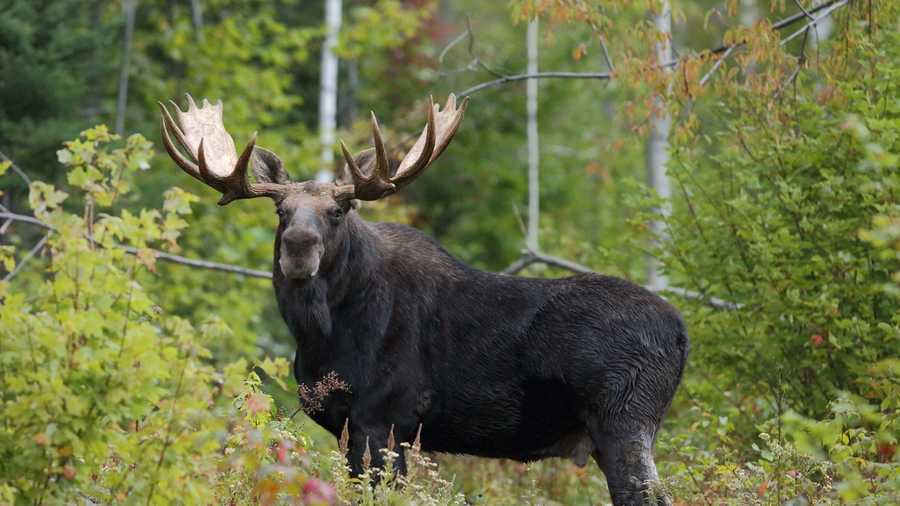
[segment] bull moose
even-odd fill
[[[173,102],[177,122],[161,102],[162,137],[168,154],[186,173],[221,192],[220,206],[239,199],[268,197],[275,203],[278,219],[274,248],[273,283],[279,309],[298,346],[293,372],[299,384],[311,387],[334,372],[350,388],[330,394],[311,418],[336,436],[349,432],[348,459],[352,473],[361,473],[365,454],[376,467],[383,464],[381,453],[367,448],[384,448],[390,440],[411,441],[418,433],[423,450],[529,461],[550,457],[570,458],[583,467],[590,454],[604,472],[615,505],[643,504],[650,483],[658,478],[652,453],[655,437],[681,379],[690,344],[680,314],[662,298],[626,280],[591,273],[560,279],[523,278],[478,271],[452,256],[433,239],[409,226],[365,221],[356,210],[359,201],[374,201],[392,194],[415,179],[442,154],[459,128],[468,100],[458,105],[452,94],[443,109],[429,102],[425,130],[406,154],[390,162],[375,115],[371,115],[373,146],[353,156],[341,141],[348,181],[292,181],[275,153],[255,145],[255,135],[239,155],[222,121],[222,103],[197,105],[189,95],[186,112]],[[396,463],[401,473],[406,467],[402,454]],[[256,182],[246,177],[251,164]]]

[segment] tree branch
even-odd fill
[[[610,72],[614,72],[615,70],[614,66],[610,57],[607,46],[605,42],[605,38],[601,35],[599,38],[599,40],[604,58],[607,66]]]
[[[794,5],[803,12],[805,16],[809,19],[814,19],[814,18],[811,13],[806,10],[802,5],[800,1],[801,0],[793,0]]]
[[[580,79],[590,79],[607,80],[611,78],[610,72],[599,72],[595,73],[583,72],[538,72],[536,73],[527,73],[512,75],[505,75],[497,79],[476,85],[457,93],[458,96],[463,97],[471,95],[485,89],[505,84],[512,82],[530,79],[555,78]]]
[[[11,280],[27,263],[35,255],[43,248],[47,241],[51,232],[48,231],[26,254],[15,266],[13,270],[6,275],[3,279],[4,282]]]
[[[26,185],[30,185],[32,181],[28,175],[19,167],[17,166],[15,162],[11,159],[4,153],[0,150],[0,156],[4,160],[11,162],[10,168],[19,176],[25,181]]]
[[[527,73],[500,76],[496,79],[475,85],[457,93],[461,97],[469,96],[486,89],[528,79],[558,78],[569,79],[585,79],[608,80],[612,77],[610,72],[549,72]],[[780,29],[788,27],[801,20],[808,19],[806,15],[811,15],[828,8],[826,12],[811,21],[799,31],[792,34],[782,41],[782,46],[800,34],[811,25],[830,15],[834,11],[854,0],[832,0],[825,3],[790,16],[778,21],[772,25],[773,29]],[[722,65],[725,59],[735,49],[745,44],[744,40],[733,44],[723,45],[710,50],[711,54],[728,53],[716,62],[714,69]],[[676,59],[660,64],[661,68],[677,66],[681,59]]]
[[[272,274],[268,272],[227,264],[189,258],[148,248],[154,255],[155,259],[184,266],[229,273],[264,279],[272,279]],[[52,232],[56,232],[52,226],[35,217],[8,212],[0,212],[0,219],[7,219],[43,228]],[[116,245],[131,255],[137,255],[141,249],[124,245]],[[90,236],[85,236],[88,240],[97,245],[102,246],[97,240]]]
[[[814,28],[817,23],[823,19],[826,18],[839,8],[848,4],[850,0],[838,0],[829,4],[827,9],[807,23],[801,28],[790,35],[781,41],[779,45],[783,46],[795,38],[807,32],[812,27]],[[814,10],[810,13],[818,11]]]
[[[725,52],[716,62],[713,66],[701,79],[699,83],[702,88],[706,83],[731,54],[738,46],[737,44],[730,46]]]
[[[229,273],[264,279],[272,279],[272,273],[233,265],[194,259],[168,253],[148,248],[157,260],[190,267]],[[520,258],[499,273],[509,275],[514,275],[534,263],[540,263],[577,273],[596,273],[592,269],[579,263],[543,253],[525,250]],[[708,297],[700,293],[676,287],[668,287],[661,292],[667,292],[690,299],[699,300],[716,309],[727,309],[731,310],[742,308],[742,304],[727,301],[714,297]],[[7,212],[0,212],[0,219],[6,219],[27,224],[45,229],[51,232],[56,232],[52,226],[34,217],[30,216]],[[116,245],[131,255],[137,255],[140,249],[130,246]],[[101,245],[93,237],[87,236],[88,240],[96,244]],[[44,244],[40,244],[31,251],[39,250]],[[45,242],[47,236],[40,242]]]
[[[596,272],[589,267],[566,259],[526,249],[518,259],[500,273],[508,275],[514,275],[533,264],[538,263],[582,274]],[[728,301],[715,297],[711,297],[701,293],[674,286],[669,286],[660,290],[653,290],[648,287],[644,287],[655,293],[669,293],[689,299],[702,301],[709,306],[718,309],[734,310],[742,308],[743,304]]]

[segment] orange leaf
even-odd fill
[[[587,53],[587,49],[585,43],[581,43],[573,49],[572,54],[572,58],[576,61],[580,61]]]

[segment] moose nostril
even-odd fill
[[[306,252],[321,241],[319,234],[313,231],[299,230],[289,230],[283,234],[283,240],[289,254],[302,254]]]

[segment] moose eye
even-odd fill
[[[281,208],[277,208],[276,211],[276,213],[280,219],[284,219],[286,215],[286,211],[285,210]]]

